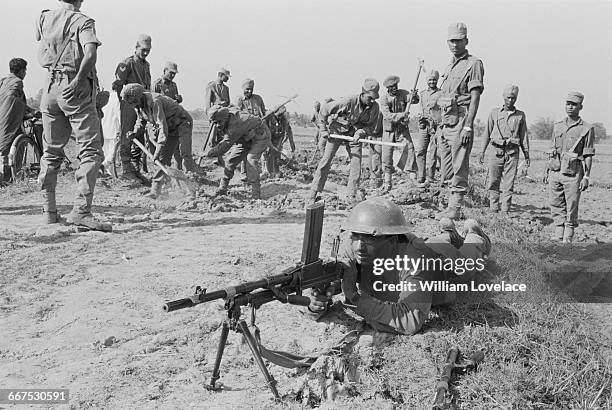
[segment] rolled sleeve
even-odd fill
[[[87,44],[91,44],[92,43],[98,46],[102,44],[96,36],[95,23],[93,19],[88,19],[83,25],[80,29],[79,34],[79,42],[83,47]]]
[[[478,60],[473,63],[468,79],[467,88],[468,86],[468,93],[475,89],[479,90],[482,93],[484,90],[484,68],[483,64],[481,60]]]

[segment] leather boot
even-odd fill
[[[228,192],[229,180],[228,180],[224,178],[220,181],[218,189],[216,190],[215,195],[218,196],[226,195]]]
[[[42,190],[43,208],[43,214],[42,223],[47,224],[51,224],[59,222],[59,216],[56,207],[56,198],[55,191]]]
[[[91,213],[86,213],[84,214],[78,213],[73,210],[67,217],[67,222],[71,224],[88,228],[92,230],[100,231],[105,232],[112,232],[112,224],[108,223],[101,222],[95,219]]]
[[[565,227],[564,230],[563,239],[563,243],[570,244],[572,243],[574,234],[574,228],[572,227]]]
[[[439,222],[439,226],[442,232],[448,234],[450,242],[454,247],[458,249],[462,246],[464,241],[463,239],[456,229],[454,222],[452,219],[446,217],[442,217]]]
[[[206,175],[206,171],[198,165],[192,157],[191,157],[184,160],[184,167],[187,171],[195,173],[199,175],[204,176]]]
[[[452,219],[459,219],[461,216],[461,206],[463,199],[463,195],[454,192],[451,196],[447,209],[441,212],[436,215],[436,219],[439,220],[445,217]]]
[[[381,189],[381,194],[384,194],[389,192],[392,188],[392,174],[390,173],[384,173],[383,185]]]
[[[259,183],[253,183],[251,186],[252,198],[253,200],[257,200],[261,199],[261,187]]]
[[[145,194],[145,197],[147,197],[151,199],[157,199],[161,194],[162,187],[162,183],[157,181],[153,181],[151,187],[151,189],[149,193]]]

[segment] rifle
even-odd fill
[[[310,298],[301,294],[304,290],[312,288],[324,288],[343,277],[336,259],[339,237],[335,239],[332,251],[333,260],[324,262],[319,257],[324,208],[324,202],[318,202],[307,207],[301,260],[295,265],[276,275],[210,292],[198,285],[193,296],[168,302],[163,307],[164,311],[169,312],[224,298],[227,317],[223,323],[212,376],[209,384],[204,387],[210,390],[220,390],[216,383],[220,376],[220,364],[230,329],[243,335],[264,377],[276,400],[280,401],[275,379],[270,375],[263,361],[264,357],[272,361],[270,357],[279,353],[265,349],[252,334],[246,322],[241,316],[241,306],[251,306],[251,327],[255,326],[255,311],[268,302],[276,301],[297,305],[306,306],[310,305]]]
[[[448,351],[446,362],[443,368],[442,373],[436,386],[436,393],[434,402],[431,410],[443,410],[445,407],[446,394],[448,393],[453,372],[460,372],[463,374],[473,369],[476,369],[477,365],[484,359],[484,354],[482,351],[478,351],[472,354],[467,362],[463,363],[459,362],[460,352],[457,347],[453,347]]]

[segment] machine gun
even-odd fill
[[[456,347],[454,347],[449,350],[445,364],[443,368],[442,373],[436,386],[436,393],[433,405],[431,410],[442,410],[447,408],[445,403],[447,394],[450,388],[450,383],[453,373],[466,373],[471,370],[476,369],[477,365],[484,359],[484,354],[482,351],[478,351],[472,354],[467,362],[460,362],[460,350]]]
[[[303,291],[312,288],[321,289],[342,278],[342,272],[336,259],[339,241],[336,237],[332,251],[333,260],[324,262],[319,257],[324,208],[324,204],[319,202],[307,207],[301,260],[296,265],[276,275],[210,292],[198,285],[194,296],[168,302],[163,307],[164,311],[169,312],[224,298],[227,316],[223,324],[210,384],[205,386],[210,390],[220,390],[216,383],[220,376],[220,364],[230,329],[243,335],[276,400],[280,400],[275,380],[269,373],[262,356],[263,348],[252,334],[246,322],[241,316],[241,306],[248,306],[252,307],[251,326],[255,325],[255,311],[266,303],[274,301],[305,306],[310,305],[310,297],[301,295]],[[335,288],[339,291],[339,285]]]

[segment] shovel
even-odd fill
[[[402,143],[397,143],[367,139],[360,139],[359,142],[363,144],[366,143],[375,145],[388,146],[399,148],[404,148],[408,144]],[[342,135],[334,134],[330,134],[329,137],[331,138],[343,140],[352,142],[355,138]]]
[[[175,180],[180,188],[182,187],[181,182],[183,182],[189,194],[194,198],[197,190],[198,184],[193,181],[186,175],[181,171],[173,168],[167,167],[161,163],[158,159],[155,159],[154,155],[139,141],[136,139],[131,140],[156,164],[167,176]]]
[[[401,155],[397,162],[396,166],[401,169],[404,170],[408,159],[409,151],[408,147],[409,146],[405,145],[402,150]],[[413,90],[417,87],[420,74],[424,69],[424,60],[419,59],[419,64],[414,85]],[[410,110],[412,104],[411,99],[408,103],[404,112],[408,114]]]

